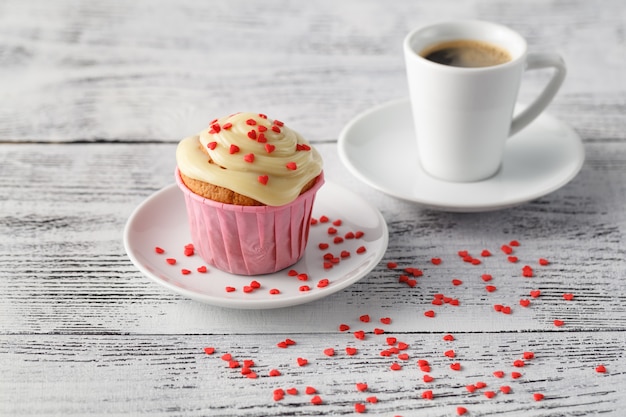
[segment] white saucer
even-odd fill
[[[154,281],[179,294],[212,305],[245,309],[269,309],[296,305],[316,300],[346,288],[368,274],[379,262],[388,247],[388,231],[386,223],[379,211],[357,195],[342,187],[327,181],[317,194],[313,212],[314,219],[326,216],[331,220],[325,224],[320,222],[310,227],[309,243],[302,259],[293,266],[277,273],[253,277],[233,275],[209,266],[197,255],[184,256],[184,246],[191,242],[183,194],[175,184],[156,192],[135,209],[127,222],[124,233],[124,243],[127,254],[136,267]],[[329,252],[342,260],[329,269],[324,267],[323,256]],[[341,243],[333,243],[334,237],[357,231],[365,233],[359,238],[347,238]],[[258,281],[262,286],[252,292],[244,292],[243,288],[254,280]],[[287,274],[290,269],[309,275],[307,282]],[[320,288],[316,285],[323,279],[328,279],[328,285]],[[338,232],[334,235],[329,235],[328,227],[334,227]],[[319,249],[319,243],[329,243],[329,249]],[[351,253],[349,257],[341,258],[340,253],[345,250]],[[198,272],[197,267],[207,266],[207,273]],[[177,261],[175,265],[168,264],[166,258],[173,258]],[[270,289],[280,289],[280,294],[270,294]],[[235,292],[226,292],[226,286],[235,287]],[[305,284],[311,289],[304,292],[299,289]],[[362,246],[367,250],[359,255],[357,249]],[[156,247],[164,249],[165,253],[157,254]],[[338,226],[331,223],[336,220],[341,220],[342,224]],[[182,268],[191,271],[188,275],[182,274]]]
[[[581,139],[572,128],[555,118],[544,113],[526,128],[509,140],[506,147],[503,166],[497,174],[485,181],[466,183],[452,183],[436,179],[426,174],[419,163],[409,99],[403,99],[390,102],[366,111],[348,123],[339,136],[338,147],[340,158],[349,170],[358,178],[374,188],[394,197],[418,203],[431,208],[447,211],[468,212],[496,210],[511,207],[543,196],[558,189],[570,181],[581,169],[585,156]]]

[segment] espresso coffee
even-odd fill
[[[419,54],[426,59],[433,62],[445,65],[459,67],[484,67],[497,65],[505,63],[511,60],[510,54],[505,50],[495,45],[483,41],[462,39],[442,42],[428,47]]]

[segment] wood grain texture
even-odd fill
[[[528,38],[531,50],[561,52],[569,66],[568,80],[551,109],[577,127],[617,138],[626,127],[623,96],[626,91],[624,45],[626,8],[621,0],[529,1],[514,3],[509,0],[462,2],[452,0],[416,2],[406,0],[395,2],[393,9],[383,2],[325,0],[300,4],[278,1],[260,3],[243,0],[225,2],[165,1],[113,1],[99,3],[63,0],[53,2],[9,0],[0,4],[0,137],[5,140],[41,140],[52,141],[87,140],[176,140],[202,128],[213,118],[236,111],[249,110],[278,115],[311,139],[333,139],[354,115],[375,105],[407,95],[401,44],[404,35],[414,27],[443,19],[475,18],[499,21],[512,27]],[[546,77],[537,73],[529,76],[521,95],[522,101],[529,101]]]
[[[270,416],[355,415],[355,403],[366,403],[367,415],[439,416],[457,414],[456,407],[465,406],[469,415],[553,416],[622,415],[626,405],[626,294],[623,283],[626,278],[626,7],[622,0],[556,0],[396,1],[389,3],[362,0],[301,2],[232,0],[228,2],[180,0],[83,2],[76,0],[7,0],[0,2],[0,416],[135,415],[170,416]],[[130,214],[148,196],[173,182],[175,144],[182,137],[204,128],[211,118],[239,110],[259,110],[280,118],[312,140],[324,158],[327,179],[353,190],[380,209],[390,228],[390,245],[381,263],[361,281],[325,299],[296,307],[256,312],[224,309],[198,303],[164,290],[141,274],[125,255],[121,233]],[[338,158],[336,140],[341,128],[360,111],[407,94],[400,42],[409,29],[427,23],[450,18],[478,18],[506,23],[527,37],[531,50],[560,52],[568,64],[568,79],[549,111],[582,135],[587,161],[576,178],[557,192],[512,209],[470,214],[438,212],[388,197],[351,177]],[[238,360],[254,359],[258,379],[247,379],[220,358],[226,352]],[[548,74],[526,75],[519,101],[530,101]],[[380,356],[389,336],[407,344],[408,359]],[[413,289],[398,281],[402,267],[418,267],[425,272]],[[493,252],[477,267],[463,262],[456,252],[466,250],[477,257],[484,248]],[[508,261],[500,246],[518,239],[517,264]],[[434,381],[426,383],[415,362],[428,359]],[[459,300],[459,306],[431,304],[436,293]],[[273,390],[293,387],[300,392],[274,402]],[[324,403],[313,405],[305,387],[314,386]],[[513,365],[527,350],[536,354],[521,369]],[[487,387],[470,394],[465,385],[485,381]],[[284,350],[275,345],[288,337],[298,342]],[[534,266],[532,279],[521,275],[523,265]],[[511,314],[494,311],[495,303],[511,307]],[[368,382],[368,391],[358,393],[355,383]],[[434,400],[420,398],[426,389],[433,390]],[[296,366],[298,356],[310,360],[307,366]],[[501,385],[512,387],[509,395],[498,392]],[[543,402],[532,399],[536,391],[545,394]],[[216,347],[213,356],[202,352],[206,346]],[[270,369],[279,369],[282,376],[268,377]],[[442,340],[445,333],[455,334],[452,343]],[[363,313],[372,316],[368,324],[358,319]],[[538,258],[550,259],[550,265],[538,266]],[[346,354],[346,346],[358,348],[354,356]],[[449,369],[452,362],[460,362],[460,372]],[[365,331],[364,341],[354,337],[357,330]],[[480,278],[485,272],[494,276],[489,283]],[[350,331],[339,332],[340,323],[349,324]],[[506,373],[501,380],[492,374],[498,369]],[[530,290],[542,290],[538,298],[530,297]],[[498,394],[489,400],[483,393],[491,390]],[[388,269],[388,261],[398,262],[398,269]],[[331,346],[336,356],[323,354]],[[397,361],[403,370],[389,369]],[[452,348],[455,358],[443,355]],[[606,373],[594,370],[603,363]]]

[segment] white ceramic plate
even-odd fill
[[[269,309],[296,305],[316,300],[341,290],[356,282],[370,272],[382,258],[388,246],[388,231],[386,223],[379,211],[357,195],[337,185],[327,181],[317,194],[313,212],[313,218],[329,217],[329,222],[311,225],[309,241],[304,257],[292,267],[276,273],[253,277],[232,275],[205,264],[199,255],[185,256],[184,247],[191,242],[183,194],[175,184],[158,191],[143,202],[130,217],[124,230],[124,243],[128,255],[137,268],[154,281],[175,292],[190,298],[217,306],[247,309]],[[341,260],[331,268],[324,267],[324,255],[330,253]],[[334,237],[359,232],[364,232],[361,238],[345,238],[342,243],[334,243]],[[251,292],[245,292],[243,287],[250,286],[253,280],[260,283],[261,287]],[[304,281],[287,273],[292,269],[309,277]],[[318,287],[319,280],[328,279],[328,286]],[[333,235],[328,234],[329,227],[335,228],[338,232]],[[327,243],[329,247],[323,250],[319,248],[319,243]],[[304,285],[310,286],[310,291],[303,291],[299,288]],[[176,259],[176,264],[172,265],[167,262],[168,258]],[[166,250],[163,254],[156,253],[156,247]],[[365,247],[365,253],[356,253],[359,247]],[[203,266],[207,266],[207,273],[197,271]],[[341,251],[349,252],[349,256],[342,258]],[[271,294],[271,289],[278,289],[281,293]],[[236,288],[233,292],[226,291],[226,287]],[[341,225],[333,225],[336,220],[341,220]],[[189,270],[190,274],[183,274],[182,269]]]
[[[570,181],[581,169],[585,156],[581,139],[573,129],[556,118],[544,113],[526,128],[508,140],[505,152],[503,166],[497,174],[485,181],[466,183],[454,183],[436,179],[425,173],[419,162],[409,99],[404,99],[387,103],[365,112],[353,119],[341,132],[338,143],[338,149],[341,160],[354,175],[367,184],[389,195],[439,210],[465,212],[486,211],[506,208],[539,198],[560,188]]]

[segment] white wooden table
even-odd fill
[[[456,415],[463,406],[469,415],[623,415],[626,404],[626,209],[626,7],[622,0],[522,1],[315,1],[108,1],[104,2],[3,0],[0,7],[0,412],[1,416],[131,415],[170,416],[242,415],[249,416],[370,414],[389,416]],[[122,243],[122,231],[130,213],[148,196],[173,182],[174,150],[179,139],[204,127],[212,118],[240,110],[260,111],[277,116],[308,137],[324,156],[327,179],[355,191],[380,209],[390,228],[389,246],[381,264],[355,285],[320,301],[286,309],[251,311],[212,307],[171,293],[144,277],[129,261]],[[355,115],[375,105],[407,95],[400,41],[413,26],[450,18],[478,18],[507,24],[527,37],[532,50],[557,50],[569,64],[568,80],[548,111],[574,128],[583,139],[587,158],[579,175],[561,190],[516,208],[487,213],[455,214],[430,210],[386,196],[357,181],[338,160],[336,140],[341,129]],[[257,378],[248,378],[221,358],[226,352],[239,361],[253,360]],[[400,269],[409,265],[425,271],[413,288],[399,281]],[[461,261],[457,252],[464,249],[477,256],[485,248],[494,254],[477,267]],[[521,99],[532,96],[546,78],[537,74],[526,79]],[[500,247],[514,240],[519,263],[508,262]],[[460,300],[460,306],[430,304],[437,293]],[[388,336],[409,346],[386,357]],[[519,273],[523,264],[532,264],[536,276],[524,279]],[[275,401],[274,390],[298,389]],[[494,304],[512,307],[510,314],[494,311]],[[287,338],[297,343],[286,348],[276,346]],[[429,361],[430,372],[419,368],[418,360]],[[495,277],[488,284],[480,278],[486,272]],[[546,267],[536,264],[541,257],[551,261]],[[308,358],[307,366],[298,366],[297,358]],[[423,316],[428,309],[436,312],[434,319]],[[398,262],[398,269],[387,268],[387,262]],[[359,351],[349,356],[346,346]],[[364,330],[364,341],[354,336]]]

